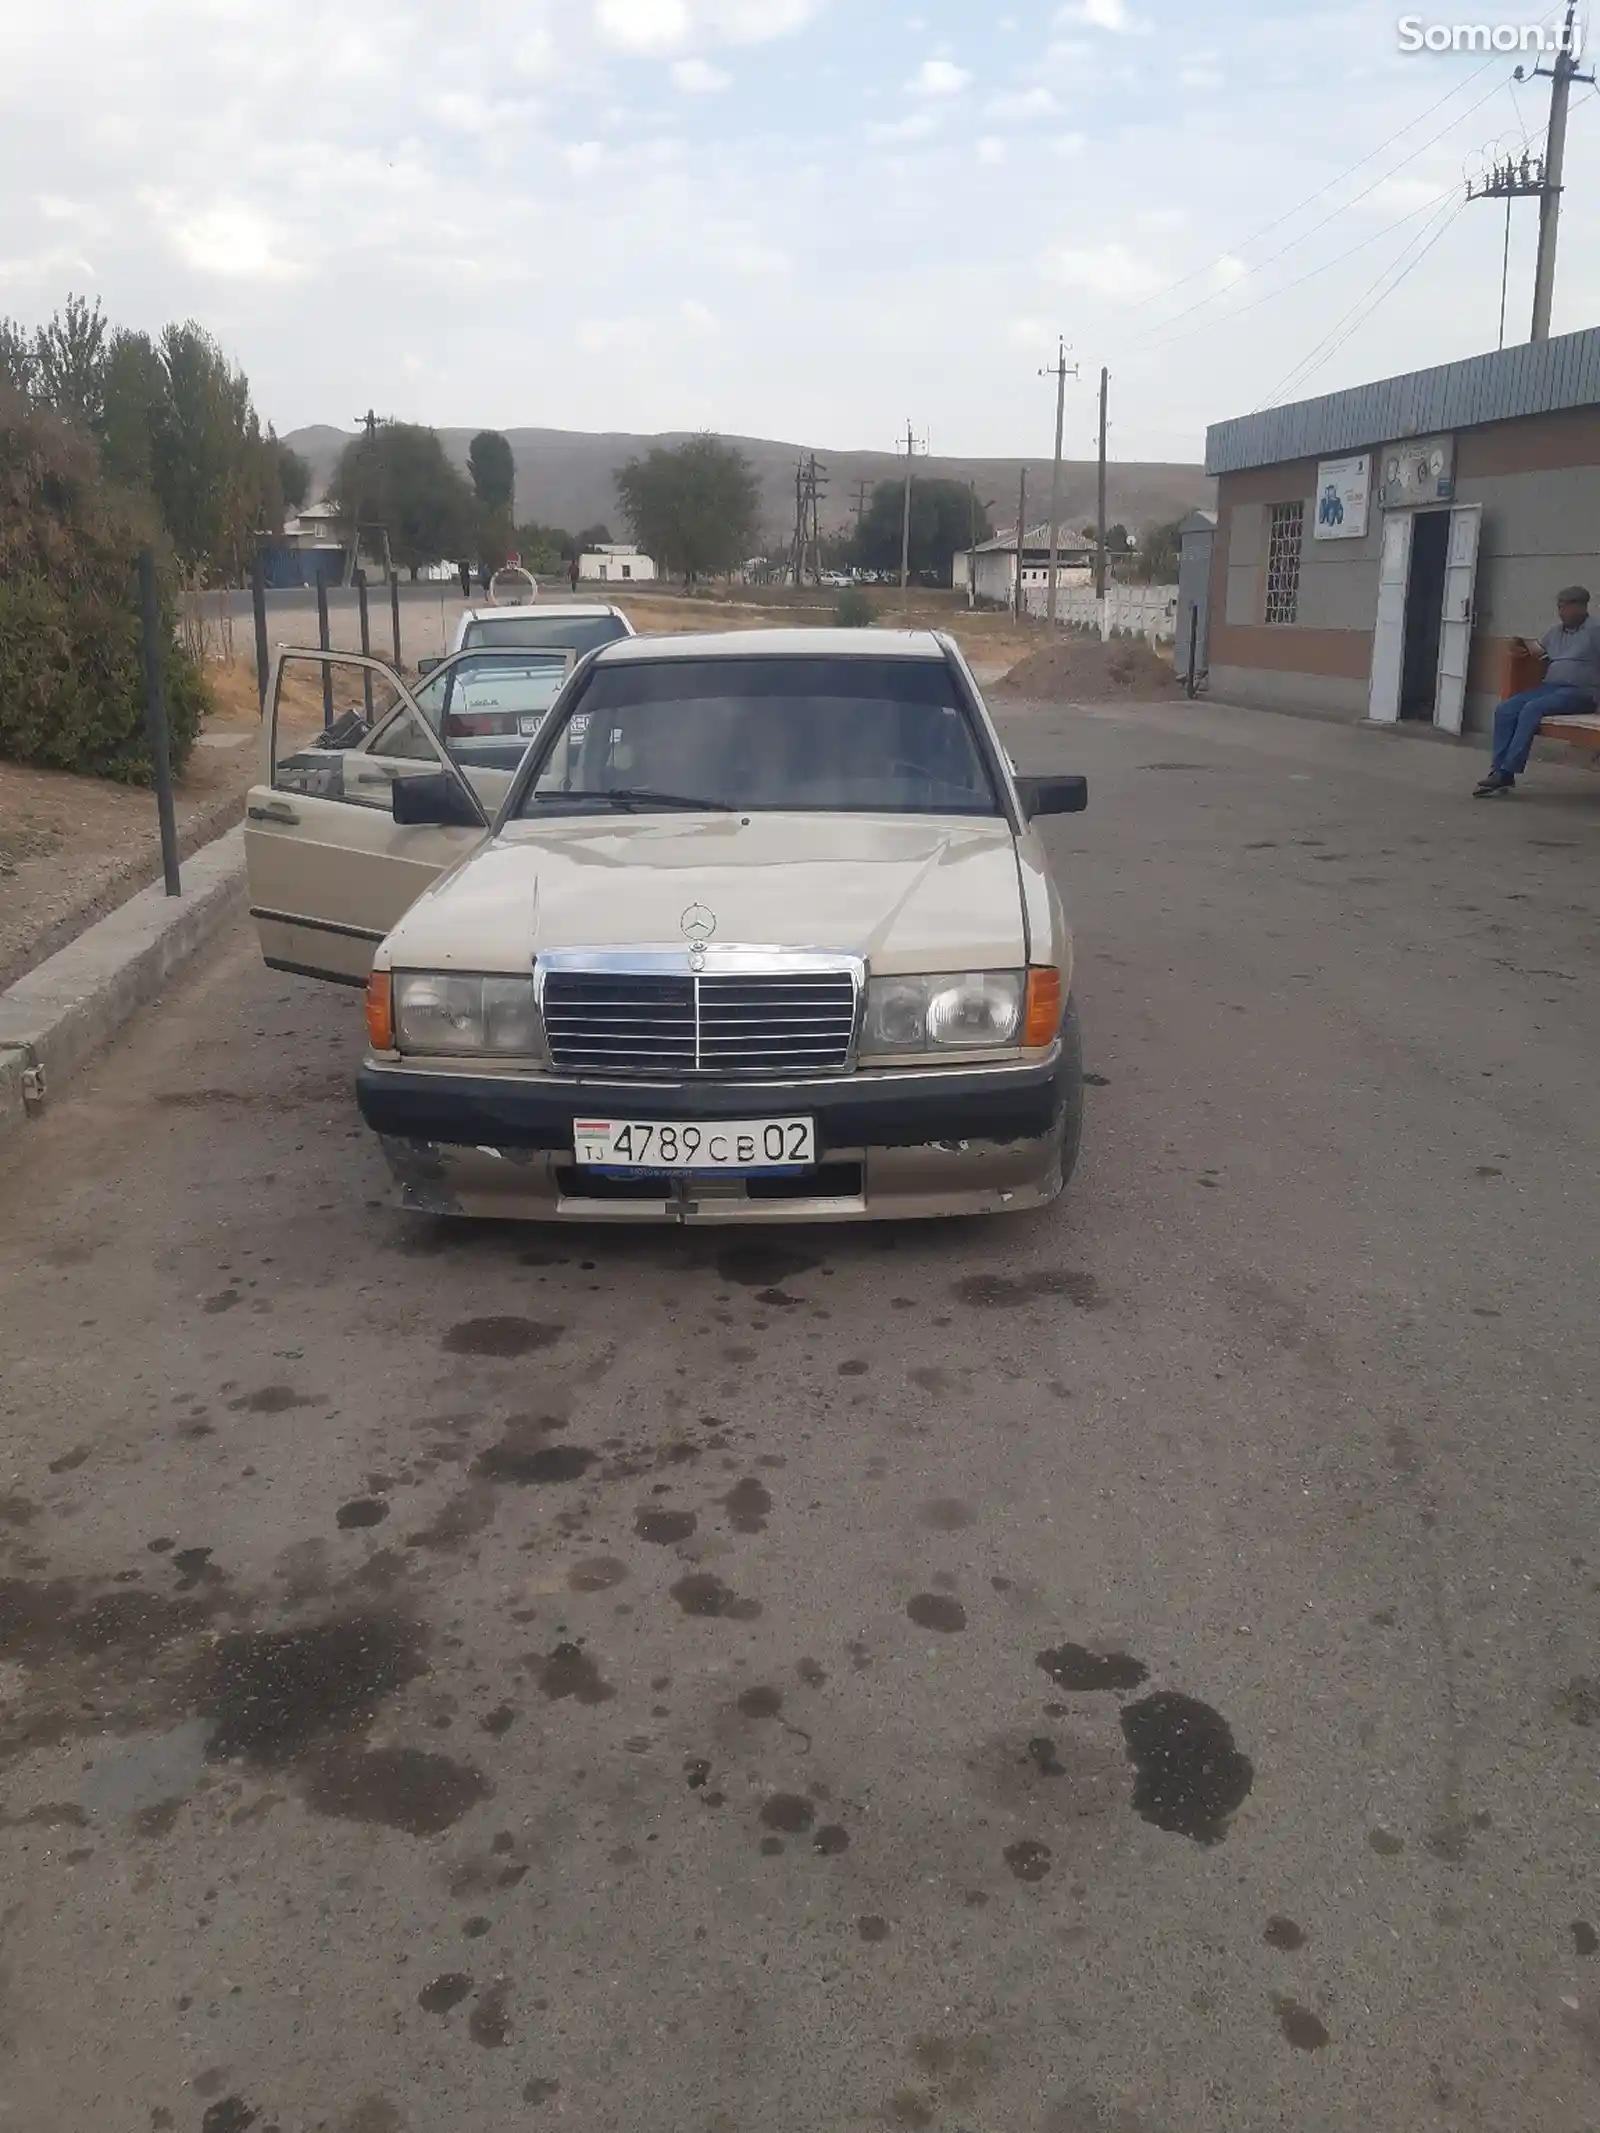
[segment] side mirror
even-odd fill
[[[419,659],[417,663],[417,671],[420,676],[424,677],[432,673],[443,663],[441,656],[426,656]]]
[[[1076,775],[1060,776],[1020,776],[1015,781],[1025,818],[1031,820],[1041,816],[1084,812],[1088,804],[1087,777]]]
[[[485,823],[475,803],[451,775],[441,772],[394,779],[391,788],[392,815],[395,823],[411,826],[458,826],[482,829]]]

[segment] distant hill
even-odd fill
[[[576,530],[603,521],[624,537],[614,485],[615,472],[629,457],[686,441],[689,432],[643,435],[522,428],[505,431],[515,456],[517,517]],[[1214,503],[1214,484],[1197,463],[1111,462],[1108,471],[1108,522],[1138,530]],[[807,447],[768,439],[729,437],[746,455],[761,484],[764,526],[770,539],[781,539],[793,529],[795,464]],[[916,473],[974,483],[997,529],[1014,525],[1021,461],[1001,459],[931,457],[916,462]],[[827,530],[843,529],[853,518],[856,485],[901,477],[904,462],[885,452],[830,451],[816,447],[829,472],[822,517]],[[307,459],[313,470],[313,497],[320,497],[342,449],[355,433],[317,424],[289,433],[284,440]],[[1095,517],[1096,470],[1093,462],[1063,462],[1062,524],[1075,531]],[[1050,461],[1028,460],[1028,521],[1036,523],[1048,514]],[[441,429],[446,452],[464,469],[472,429]]]

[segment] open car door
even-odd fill
[[[274,657],[265,707],[263,778],[248,794],[245,842],[250,907],[268,966],[356,985],[365,983],[377,945],[424,889],[486,839],[490,813],[393,669],[368,656],[283,648]],[[470,825],[406,825],[394,820],[392,796],[397,781],[443,773],[459,788]],[[332,733],[324,730],[330,704],[336,717]],[[354,745],[327,745],[346,733]]]

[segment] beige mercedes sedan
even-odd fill
[[[513,664],[501,681],[445,663],[414,696],[382,669],[379,702],[308,745],[279,747],[288,663],[318,655],[282,653],[268,708],[267,782],[250,793],[246,833],[251,903],[270,965],[365,985],[370,1048],[356,1090],[408,1208],[438,1214],[581,1221],[780,1222],[970,1215],[1039,1208],[1060,1193],[1078,1153],[1083,1088],[1070,933],[1032,820],[1086,806],[1083,778],[1016,776],[961,652],[943,633],[810,630],[621,639],[584,658],[558,686]],[[528,737],[514,770],[482,738],[487,698]],[[475,707],[464,719],[449,709],[454,687]]]

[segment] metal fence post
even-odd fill
[[[161,622],[153,552],[143,549],[138,556],[138,574],[147,736],[154,776],[165,888],[168,897],[181,895],[178,848],[171,774],[169,739],[164,695],[160,636]]]
[[[253,551],[251,563],[251,584],[254,621],[259,705],[264,714],[270,660],[268,646],[264,575],[260,546],[258,542]]]
[[[401,629],[398,573],[391,569],[389,573],[389,585],[392,626],[393,662],[396,670],[402,666]]]
[[[319,641],[320,647],[325,654],[330,648],[329,614],[326,579],[319,567],[316,576],[316,589]],[[324,730],[330,729],[333,722],[333,694],[330,662],[325,659],[322,663],[322,682]]]
[[[370,656],[371,648],[367,579],[364,569],[356,569],[354,580],[358,595],[358,605],[360,648],[363,655]],[[365,715],[369,725],[373,715],[373,694],[371,669],[363,667],[363,682]]]
[[[1197,600],[1191,606],[1188,658],[1188,668],[1185,687],[1186,696],[1191,699],[1195,698],[1197,686],[1197,646],[1199,610]]]

